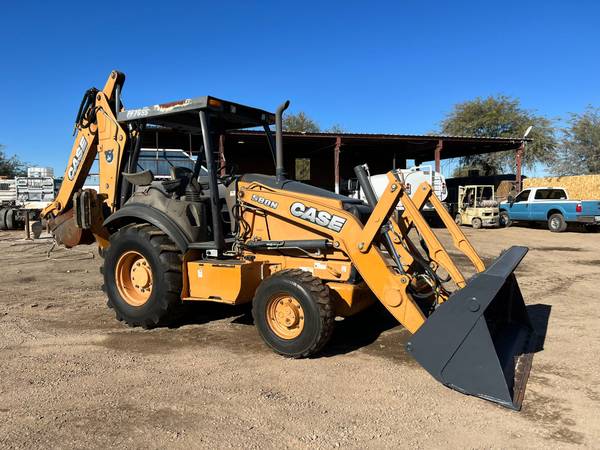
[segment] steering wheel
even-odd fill
[[[180,166],[174,166],[170,167],[170,175],[173,180],[176,180],[181,178],[188,177],[188,178],[193,174],[192,170],[186,167]]]
[[[224,168],[227,175],[219,176],[218,175],[218,179],[223,185],[227,186],[233,182],[233,181],[239,177],[236,173],[237,165],[233,164],[223,164],[218,170],[219,174]]]

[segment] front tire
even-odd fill
[[[329,340],[332,334],[334,323],[334,311],[328,288],[321,280],[313,276],[308,272],[297,269],[290,269],[281,271],[265,279],[258,288],[254,298],[252,311],[255,324],[262,338],[267,345],[276,352],[287,357],[298,358],[308,357],[319,352]]]
[[[512,222],[509,215],[507,211],[501,211],[499,215],[499,223],[500,227],[507,228],[511,226]]]
[[[104,281],[104,289],[108,297],[108,306],[115,310],[116,318],[132,326],[140,326],[150,328],[160,325],[167,325],[177,318],[181,309],[181,299],[180,295],[182,287],[181,258],[177,248],[166,234],[154,226],[143,224],[137,224],[124,227],[110,237],[110,246],[105,251],[103,267]]]
[[[552,214],[548,220],[548,229],[552,232],[563,232],[567,229],[567,224],[563,217],[561,213]]]
[[[455,223],[459,226],[463,225],[462,224],[462,218],[461,214],[456,214],[455,219]]]

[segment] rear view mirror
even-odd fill
[[[508,203],[511,205],[515,202],[515,198],[514,196],[509,194],[507,198]]]

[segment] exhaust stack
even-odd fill
[[[279,182],[285,179],[285,172],[283,158],[283,153],[282,120],[283,112],[289,107],[290,101],[288,100],[277,108],[276,113],[276,181]]]

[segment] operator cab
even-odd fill
[[[174,221],[189,243],[189,247],[211,250],[211,256],[219,256],[226,251],[236,232],[233,210],[236,199],[235,182],[238,178],[233,172],[233,168],[224,168],[222,155],[218,149],[219,138],[227,131],[261,126],[265,132],[267,146],[275,156],[275,141],[270,128],[275,122],[275,115],[266,111],[211,97],[205,96],[145,107],[120,111],[117,118],[121,125],[135,131],[124,165],[124,180],[121,187],[121,207],[132,206],[141,203],[163,212]]]

